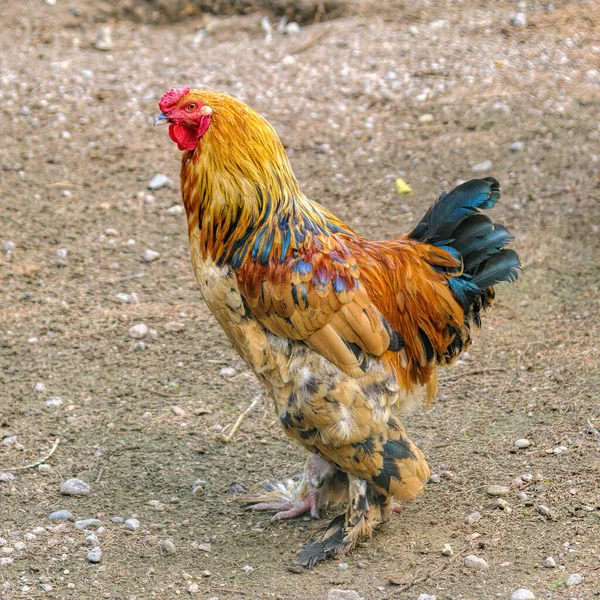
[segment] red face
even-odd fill
[[[209,127],[211,120],[212,111],[209,107],[190,95],[190,87],[178,89],[172,89],[161,98],[159,105],[162,114],[156,119],[155,124],[169,122],[169,134],[171,139],[177,143],[179,150],[195,150],[199,140]]]

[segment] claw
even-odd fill
[[[259,502],[248,507],[248,509],[258,511],[274,510],[278,511],[271,519],[276,521],[295,518],[309,512],[313,518],[318,518],[317,503],[317,494],[312,493],[299,500],[295,500],[291,499],[280,502]]]

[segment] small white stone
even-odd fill
[[[510,489],[508,486],[492,485],[487,488],[486,492],[489,496],[496,497],[502,497],[506,496],[510,493]]]
[[[27,343],[32,344],[37,344],[39,340],[37,337],[34,336],[27,339]]]
[[[3,248],[4,252],[9,253],[9,252],[13,252],[16,248],[16,244],[12,241],[9,240],[4,243]]]
[[[285,34],[292,35],[298,33],[301,29],[300,25],[296,22],[290,22],[285,26],[284,31]]]
[[[149,249],[145,249],[142,255],[143,260],[148,263],[153,262],[160,258],[160,254],[156,251]]]
[[[6,483],[14,481],[16,477],[13,473],[7,472],[0,472],[0,482],[4,482]]]
[[[82,496],[89,495],[91,489],[89,485],[81,479],[73,478],[66,481],[60,486],[60,490],[61,494],[65,495],[74,496]]]
[[[176,204],[178,205],[174,205],[167,209],[167,212],[174,215],[178,215],[183,213],[184,209],[182,205]]]
[[[115,298],[123,302],[128,303],[135,304],[139,304],[139,297],[137,293],[134,292],[129,294],[127,293],[119,293],[115,294]]]
[[[416,599],[419,600],[437,600],[438,597],[436,595],[422,594]]]
[[[282,60],[282,64],[288,66],[293,65],[296,63],[296,59],[291,55],[285,55]]]
[[[161,549],[165,554],[170,555],[175,554],[176,552],[176,548],[174,544],[171,540],[163,540],[161,543]]]
[[[511,18],[510,23],[515,27],[520,27],[518,28],[526,27],[528,22],[526,14],[522,12],[521,12],[514,14]]]
[[[103,26],[99,30],[94,47],[99,50],[104,51],[108,51],[113,48],[112,31],[110,26]]]
[[[87,554],[87,560],[92,563],[98,563],[101,561],[102,557],[102,551],[100,547],[92,547]]]
[[[543,516],[548,517],[550,516],[551,512],[550,508],[544,505],[539,505],[535,508],[539,514]]]
[[[476,173],[482,173],[490,171],[492,169],[493,165],[492,161],[488,159],[478,163],[472,166],[472,171]]]
[[[33,392],[36,393],[41,393],[45,391],[46,389],[46,387],[44,383],[42,382],[37,382],[33,387]]]
[[[513,445],[517,448],[519,449],[523,449],[527,448],[531,446],[531,442],[527,439],[523,438],[516,440]]]
[[[430,477],[430,482],[432,483],[436,483],[436,484],[441,482],[441,477],[439,474],[435,473],[432,473]]]
[[[181,331],[186,328],[184,323],[178,322],[172,321],[174,322],[169,322],[164,325],[165,330],[167,331],[176,332]]]
[[[453,556],[454,553],[452,548],[450,544],[444,544],[443,549],[442,547],[441,554],[444,556]]]
[[[166,175],[158,173],[158,174],[154,175],[150,181],[148,185],[148,189],[153,190],[157,190],[165,186],[169,183],[169,179]]]
[[[65,509],[63,509],[50,513],[48,519],[52,521],[62,521],[66,520],[73,521],[74,517],[71,512]]]
[[[566,586],[569,587],[575,586],[580,584],[584,582],[584,577],[580,574],[576,573],[568,576],[566,582]]]
[[[1,445],[6,446],[12,446],[16,444],[17,440],[17,436],[7,436],[2,440]]]
[[[219,374],[220,375],[224,377],[231,377],[235,376],[237,372],[234,368],[230,367],[227,367],[220,369]]]
[[[148,327],[144,323],[140,323],[133,326],[129,329],[129,336],[135,339],[142,339],[146,337],[148,333]]]
[[[533,475],[528,473],[524,474],[523,473],[520,477],[521,480],[526,483],[529,483],[533,481]]]
[[[480,521],[482,517],[482,515],[479,511],[475,511],[467,516],[464,520],[466,524],[471,525],[473,525]]]
[[[199,585],[196,583],[191,583],[188,587],[188,592],[191,594],[195,594],[199,592]]]
[[[554,558],[550,556],[548,556],[542,563],[545,568],[556,568],[556,562]]]
[[[433,122],[434,118],[433,114],[429,113],[421,114],[418,118],[419,123],[422,124],[428,124]]]
[[[66,259],[68,256],[68,249],[64,248],[61,248],[56,250],[56,254],[57,258],[64,259]]]
[[[524,143],[521,141],[515,141],[510,144],[509,149],[512,152],[521,152],[524,148]]]
[[[511,596],[511,600],[535,600],[535,596],[533,592],[525,588],[520,588],[515,590]]]
[[[134,349],[136,351],[143,351],[146,349],[146,345],[145,344],[143,341],[139,341],[135,344]]]
[[[361,600],[359,594],[354,590],[331,589],[328,593],[327,600]]]
[[[251,573],[254,569],[251,565],[245,565],[242,567],[242,571],[243,571],[247,574]]]
[[[77,530],[82,530],[99,527],[103,523],[99,519],[93,518],[88,519],[83,519],[75,521],[74,525]]]
[[[45,405],[50,408],[56,408],[60,407],[63,403],[63,401],[62,397],[58,396],[48,398],[45,402]]]
[[[100,545],[100,541],[98,537],[95,533],[91,533],[85,537],[85,544],[92,548],[99,547]]]
[[[348,563],[344,562],[340,562],[342,563],[338,563],[337,568],[341,570],[347,570],[349,567]]]
[[[474,555],[468,555],[464,560],[464,566],[467,568],[479,571],[484,571],[490,568],[488,564],[483,558],[478,557]]]
[[[3,565],[8,565],[13,563],[14,559],[11,557],[0,557],[0,566]]]
[[[130,518],[130,519],[125,520],[124,524],[126,529],[130,530],[131,531],[135,531],[139,529],[140,525],[139,520],[138,520],[134,518]]]
[[[498,498],[496,502],[496,505],[501,509],[510,514],[511,510],[509,503],[506,500],[502,498]]]
[[[51,592],[53,589],[52,585],[47,583],[42,583],[41,582],[40,587],[44,592]]]
[[[186,412],[184,409],[178,406],[172,406],[171,409],[170,409],[173,414],[177,416],[185,416]]]

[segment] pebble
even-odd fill
[[[176,548],[174,544],[171,540],[163,540],[160,545],[161,549],[164,553],[168,555],[172,555],[176,553]]]
[[[51,521],[62,521],[66,520],[70,521],[74,521],[75,519],[71,512],[65,509],[62,509],[51,513],[47,518]]]
[[[433,114],[429,113],[421,114],[418,118],[419,123],[422,124],[428,124],[433,122],[434,118]]]
[[[125,520],[124,524],[125,528],[131,531],[135,531],[139,529],[140,525],[139,520],[138,520],[134,518],[130,518],[130,519]]]
[[[430,475],[430,482],[432,483],[436,483],[436,484],[441,482],[441,477],[439,474],[435,473]]]
[[[0,482],[6,482],[4,483],[15,481],[16,477],[13,473],[5,472],[0,472]]]
[[[177,416],[185,416],[186,412],[182,407],[176,406],[172,406],[170,410],[171,410],[172,413]]]
[[[93,518],[88,519],[76,520],[74,525],[76,529],[81,530],[88,529],[94,527],[96,528],[102,525],[101,520]]]
[[[282,64],[288,66],[293,65],[297,62],[296,61],[295,57],[291,55],[287,55],[282,58],[281,62]]]
[[[486,571],[489,567],[488,563],[482,558],[478,557],[474,555],[468,555],[464,560],[464,566],[467,568],[479,571]]]
[[[521,141],[515,141],[510,144],[509,149],[512,152],[516,152],[514,153],[521,152],[524,148],[524,143]]]
[[[533,592],[525,588],[520,588],[515,590],[511,596],[511,600],[535,600],[535,596]]]
[[[169,179],[166,175],[158,173],[159,174],[154,175],[148,184],[148,189],[153,190],[157,190],[165,186],[169,183]]]
[[[438,597],[436,595],[422,594],[416,599],[419,600],[437,600]]]
[[[526,27],[528,22],[526,14],[522,12],[519,12],[514,14],[511,18],[510,22],[512,26],[522,28],[522,27]]]
[[[142,255],[142,257],[144,261],[149,263],[155,261],[159,258],[160,258],[160,253],[150,249],[145,249]]]
[[[580,584],[584,582],[584,577],[580,574],[576,573],[568,576],[566,582],[566,586],[569,587],[575,586]]]
[[[550,556],[548,556],[542,563],[545,568],[556,568],[556,562],[554,558]]]
[[[64,248],[61,248],[56,250],[56,254],[57,258],[65,260],[68,256],[68,249]]]
[[[331,589],[328,593],[327,600],[360,600],[359,594],[354,590]]]
[[[47,583],[41,583],[40,586],[41,589],[46,592],[51,592],[53,589],[52,585]]]
[[[471,525],[472,525],[478,522],[482,518],[482,514],[480,512],[476,511],[467,516],[464,520],[466,524]]]
[[[100,542],[98,536],[94,533],[90,533],[92,534],[87,535],[85,539],[86,544],[92,548],[98,547],[100,546]]]
[[[1,445],[7,446],[11,446],[17,443],[17,436],[7,436],[2,440]]]
[[[87,556],[87,560],[92,563],[98,563],[101,561],[102,555],[102,551],[100,547],[94,547],[88,551]]]
[[[183,213],[184,209],[182,205],[176,204],[178,205],[174,205],[167,209],[167,212],[174,215],[178,215]]]
[[[134,293],[119,293],[115,294],[115,298],[125,303],[135,304],[139,304],[139,297],[137,293],[133,292]]]
[[[227,367],[220,369],[219,374],[220,375],[224,377],[231,377],[235,376],[237,372],[235,368],[231,367]]]
[[[242,571],[243,571],[247,574],[251,573],[254,569],[251,565],[245,565],[242,567]]]
[[[52,467],[50,465],[43,463],[45,464],[40,464],[37,469],[38,469],[38,472],[43,473],[49,473],[52,471]]]
[[[492,161],[488,159],[476,164],[472,166],[472,171],[476,173],[482,173],[490,171],[492,169],[493,165]]]
[[[502,498],[498,498],[496,502],[496,504],[499,508],[508,513],[512,512],[512,508],[511,510],[509,503],[506,500]]]
[[[16,244],[12,241],[9,240],[4,243],[3,248],[4,252],[9,253],[9,252],[13,252],[16,248]]]
[[[347,570],[349,567],[348,563],[344,562],[342,562],[337,565],[337,567],[338,569],[343,570]]]
[[[107,26],[102,26],[99,30],[94,46],[97,49],[103,51],[108,51],[113,48],[112,31],[111,27]]]
[[[148,332],[148,327],[144,323],[140,323],[131,327],[129,330],[129,336],[135,339],[141,339],[147,336]]]
[[[292,35],[298,33],[301,29],[300,25],[296,22],[290,22],[285,26],[284,31],[285,34]]]
[[[188,592],[191,594],[195,594],[199,592],[199,585],[196,583],[191,583],[188,587]]]
[[[526,483],[529,483],[533,481],[533,475],[529,473],[525,473],[527,474],[522,474],[520,477],[521,480]]]
[[[62,398],[58,396],[54,396],[56,397],[52,397],[48,398],[45,402],[45,405],[50,408],[57,408],[61,406],[63,402]]]
[[[519,449],[523,449],[527,448],[531,446],[531,442],[527,439],[523,438],[515,441],[513,445],[517,448]]]
[[[111,521],[115,523],[119,523],[119,524],[124,522],[123,518],[119,516],[114,516],[110,518]]]
[[[146,349],[146,345],[145,344],[143,341],[139,341],[135,344],[134,349],[136,351],[143,351]]]
[[[164,329],[167,331],[174,332],[182,331],[185,327],[184,323],[174,321],[173,322],[169,322],[164,325]]]
[[[442,547],[441,554],[444,556],[449,556],[447,557],[453,556],[454,553],[452,548],[450,544],[444,544],[443,549]]]
[[[0,557],[0,566],[3,565],[5,565],[12,564],[14,559],[10,557]]]
[[[36,393],[41,393],[45,391],[46,389],[46,387],[44,383],[42,382],[37,382],[33,387],[33,392]]]
[[[543,516],[548,517],[550,516],[551,512],[550,508],[544,505],[539,505],[535,508],[539,514]]]
[[[197,549],[201,551],[203,551],[209,553],[212,551],[212,547],[210,543],[201,543],[200,545],[199,543]]]
[[[487,488],[486,492],[489,496],[496,497],[501,497],[506,496],[510,493],[510,489],[508,486],[492,485]]]
[[[81,479],[73,478],[66,481],[60,486],[60,490],[61,494],[71,496],[82,496],[89,495],[91,489],[89,485]]]

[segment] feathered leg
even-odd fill
[[[255,503],[248,507],[250,510],[263,511],[273,510],[278,511],[273,517],[273,521],[294,518],[309,512],[313,518],[318,518],[318,509],[326,504],[340,502],[345,494],[347,482],[346,476],[333,465],[315,454],[309,453],[302,473],[298,482],[291,479],[284,482],[266,482],[261,485],[267,490],[265,494],[241,498],[243,502]]]
[[[307,568],[311,568],[319,562],[352,549],[358,541],[371,536],[373,528],[380,523],[387,505],[385,497],[379,493],[363,479],[353,476],[349,476],[349,501],[346,513],[335,517],[327,526],[320,539],[307,544],[302,550],[296,562]]]

